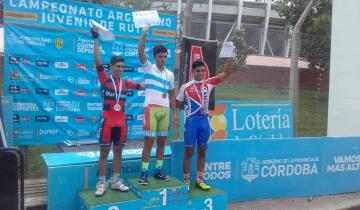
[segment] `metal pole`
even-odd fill
[[[270,14],[271,10],[271,4],[272,4],[271,0],[268,0],[266,10],[265,22],[264,27],[264,31],[262,39],[261,51],[260,54],[263,55],[264,55],[265,47],[266,46],[267,34],[269,23]]]
[[[293,113],[293,136],[296,137],[297,135],[296,128],[297,130],[297,119],[298,111],[299,89],[299,81],[298,60],[300,48],[300,39],[299,34],[300,36],[300,30],[303,23],[307,16],[310,12],[311,11],[314,0],[310,0],[310,1],[297,22],[293,30],[292,36],[291,57],[290,77],[289,90],[289,99],[292,105]]]
[[[180,0],[178,0],[177,5],[177,33],[178,37],[180,37],[181,25],[181,20],[180,22],[181,15],[182,1]]]
[[[210,38],[211,22],[212,16],[213,4],[213,0],[209,0],[208,12],[207,23],[206,36],[206,40],[209,40]]]
[[[5,133],[5,132],[2,121],[0,118],[0,132],[1,138],[3,142],[3,147],[6,148],[8,147],[6,138]]]
[[[293,27],[289,27],[289,29],[287,33],[288,33],[287,36],[288,36],[286,41],[285,42],[285,46],[284,57],[289,57],[290,48],[291,44],[292,28]]]
[[[239,0],[238,13],[237,23],[236,27],[239,31],[240,30],[241,24],[242,15],[243,7],[243,0]]]

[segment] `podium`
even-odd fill
[[[227,197],[225,192],[212,187],[210,191],[205,191],[195,188],[194,183],[190,184],[190,189],[181,181],[171,176],[168,182],[149,177],[149,184],[145,186],[138,184],[138,177],[134,178],[130,178],[125,181],[130,188],[129,192],[122,192],[108,188],[105,194],[101,197],[96,197],[94,194],[95,189],[79,192],[79,209],[86,210],[102,210],[104,209],[109,210],[132,209],[156,209],[177,210],[181,209],[185,210],[196,209],[206,210],[217,209],[227,209]]]

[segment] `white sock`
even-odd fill
[[[112,182],[114,182],[114,183],[118,181],[119,179],[119,177],[120,173],[113,173],[112,178]]]
[[[99,179],[100,182],[102,183],[106,183],[106,176],[100,176]]]

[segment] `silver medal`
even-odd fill
[[[116,111],[120,111],[121,109],[121,105],[117,104],[114,105],[114,110]]]

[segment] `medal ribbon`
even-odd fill
[[[201,108],[205,107],[204,106],[204,95],[205,91],[204,86],[204,81],[202,80],[201,84],[202,82],[201,89],[201,95],[202,93],[201,97],[200,94],[195,84],[195,80],[193,80],[192,84],[198,97],[199,97],[201,105]]]
[[[122,88],[122,81],[119,77],[120,82],[119,83],[119,92],[117,92],[117,89],[116,84],[114,80],[112,75],[110,76],[115,92],[116,105],[117,104],[119,104],[119,102],[121,94]]]

